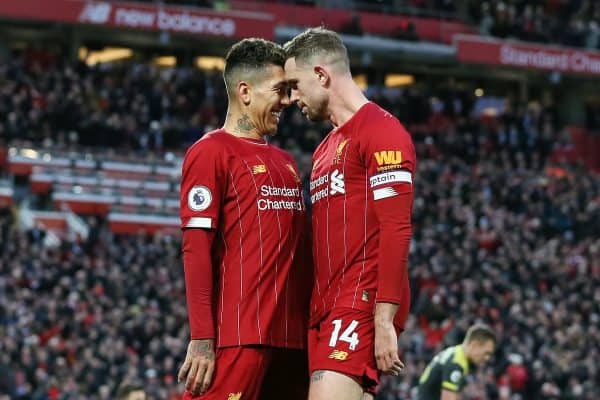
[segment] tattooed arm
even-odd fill
[[[205,392],[208,388],[211,382],[215,364],[215,360],[214,339],[202,339],[200,340],[191,340],[189,343],[185,360],[179,371],[178,378],[179,383],[185,379],[185,386],[186,390],[191,391],[194,397]]]

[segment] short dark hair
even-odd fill
[[[140,383],[134,382],[124,382],[118,389],[117,394],[117,398],[120,400],[126,400],[131,393],[137,391],[142,391],[144,390],[144,386]]]
[[[315,56],[324,56],[330,64],[340,63],[344,68],[349,70],[349,59],[347,49],[339,35],[335,32],[322,27],[311,28],[299,34],[289,41],[283,46],[287,58],[295,58],[297,63],[303,63],[308,61]]]
[[[258,38],[248,38],[240,41],[233,45],[228,52],[225,58],[225,66],[223,76],[229,92],[232,90],[240,79],[251,79],[253,74],[262,70],[269,65],[275,65],[283,68],[285,61],[285,54],[281,46],[273,42]]]
[[[495,345],[497,341],[496,336],[492,329],[488,325],[482,324],[475,324],[468,329],[464,340],[466,343],[474,341],[483,342],[488,341],[492,341]]]

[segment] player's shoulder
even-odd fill
[[[375,134],[379,135],[394,136],[399,136],[408,140],[410,140],[410,135],[402,123],[393,115],[391,113],[375,103],[369,102],[364,106],[364,110],[361,126],[358,131],[361,134],[365,136],[371,137]]]
[[[286,150],[285,150],[278,146],[271,144],[269,146],[273,154],[285,159],[286,160],[295,164],[295,160],[291,153]]]
[[[453,369],[462,370],[464,374],[468,373],[469,367],[469,363],[464,351],[460,345],[456,345],[449,348],[450,352],[448,359],[448,365]]]
[[[370,116],[369,120],[373,124],[377,126],[382,126],[392,128],[396,130],[400,131],[408,135],[408,133],[402,123],[395,116],[385,109],[375,103],[371,102],[371,107],[369,108]]]
[[[227,139],[226,134],[222,129],[218,129],[209,132],[205,134],[188,148],[186,152],[186,158],[193,157],[201,153],[204,153],[208,151],[217,151],[225,145]]]

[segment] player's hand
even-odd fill
[[[185,360],[178,373],[178,382],[185,381],[185,389],[191,392],[193,396],[197,396],[206,392],[211,383],[215,365],[214,339],[206,339],[202,340],[191,340],[188,346],[187,352]]]
[[[393,323],[385,321],[387,322],[375,322],[375,357],[378,369],[387,375],[398,376],[404,367],[403,362],[399,359],[398,350],[397,335]]]

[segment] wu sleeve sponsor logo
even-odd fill
[[[382,171],[399,168],[402,162],[402,155],[401,151],[391,150],[386,150],[380,151],[374,153],[375,160],[378,166],[378,171]]]

